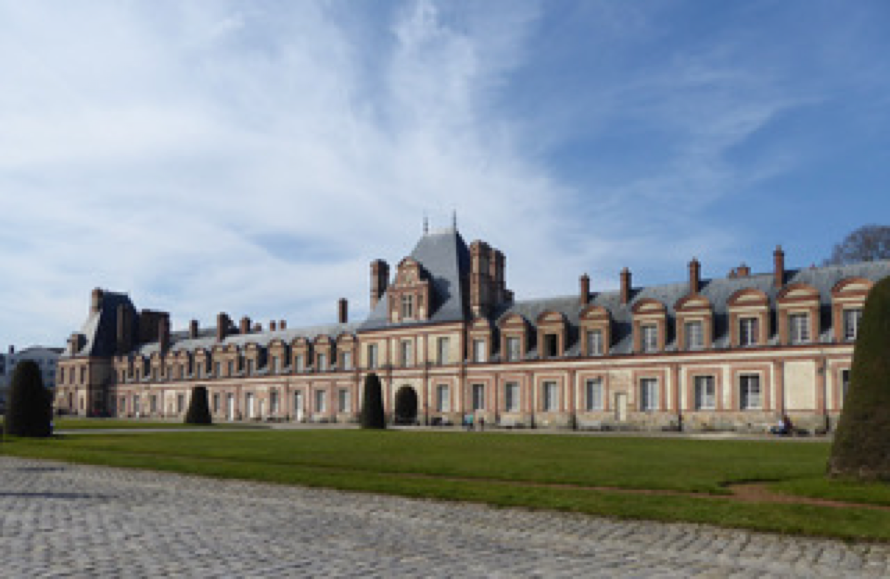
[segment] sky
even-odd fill
[[[701,261],[703,278],[721,277],[744,262],[755,272],[770,271],[774,247],[783,246],[789,268],[819,264],[845,235],[864,224],[890,222],[890,4],[884,0],[846,2],[809,0],[723,2],[667,0],[612,1],[251,1],[95,0],[75,2],[0,0],[0,346],[61,345],[86,319],[93,287],[128,293],[137,307],[171,312],[175,331],[194,319],[213,326],[218,311],[264,323],[285,318],[290,328],[334,322],[338,297],[348,298],[352,321],[368,314],[370,261],[380,258],[395,266],[421,238],[425,216],[433,229],[450,227],[454,216],[466,242],[481,238],[507,254],[507,282],[519,300],[577,293],[579,275],[590,274],[592,291],[615,289],[623,266],[632,270],[634,286],[684,282],[691,258]]]

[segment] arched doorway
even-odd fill
[[[417,424],[417,419],[418,401],[416,391],[410,386],[402,386],[396,393],[395,401],[394,424],[408,424],[412,425]]]

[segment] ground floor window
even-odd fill
[[[640,410],[645,411],[653,411],[658,409],[658,383],[656,378],[642,378],[640,381]]]
[[[155,395],[151,395],[150,398],[150,412],[153,413],[157,412],[157,398]]]
[[[559,410],[559,399],[557,382],[547,381],[543,383],[543,410],[546,412],[554,412]]]
[[[436,392],[436,407],[438,412],[446,412],[450,411],[450,406],[449,385],[438,385]]]
[[[180,394],[176,397],[177,411],[178,413],[182,413],[184,410],[185,403],[185,399],[184,395]]]
[[[508,382],[505,386],[505,411],[510,412],[515,412],[519,411],[520,403],[520,392],[518,383],[512,382]]]
[[[848,391],[850,383],[850,369],[843,369],[841,372],[841,405],[845,401]]]
[[[270,394],[270,411],[273,415],[277,415],[279,412],[279,404],[280,406],[279,398],[279,394],[277,390],[273,390]]]
[[[134,413],[139,414],[140,410],[140,399],[139,395],[134,395],[133,398],[133,409]]]
[[[321,413],[326,412],[327,408],[327,392],[323,390],[317,390],[315,393],[315,408],[317,412]]]
[[[586,380],[586,410],[591,411],[603,410],[603,385],[602,378],[594,378]]]
[[[756,374],[744,374],[739,377],[740,383],[740,408],[744,410],[751,409],[759,409],[762,407],[761,396],[761,391],[760,376]]]
[[[216,392],[213,396],[213,412],[217,414],[220,410],[220,394]]]
[[[716,401],[715,382],[713,376],[696,376],[694,379],[695,401],[695,406],[696,410],[713,410],[716,406]]]
[[[351,411],[351,403],[350,394],[349,390],[345,389],[341,389],[338,393],[338,408],[339,412],[343,413]]]
[[[255,415],[255,410],[254,405],[255,405],[253,393],[247,393],[245,397],[247,413],[247,417],[252,419]]]
[[[472,387],[472,407],[474,411],[485,410],[485,392],[483,384],[473,384]]]

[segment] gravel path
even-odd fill
[[[890,545],[849,544],[833,541],[769,535],[684,524],[617,521],[575,515],[507,509],[231,481],[221,481],[162,473],[66,464],[0,457],[0,557],[3,577],[546,577],[841,577],[880,577],[890,575]]]

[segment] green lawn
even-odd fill
[[[566,510],[615,517],[689,521],[782,532],[890,541],[890,512],[851,507],[842,509],[796,504],[752,504],[727,499],[727,485],[748,481],[770,481],[772,488],[799,495],[890,505],[890,485],[828,482],[823,476],[829,448],[828,444],[600,437],[486,433],[334,430],[214,432],[210,430],[185,433],[67,435],[49,440],[16,440],[0,445],[0,453],[99,464],[175,471],[207,476],[235,478],[442,499],[486,502],[493,505]],[[691,493],[696,496],[628,493],[589,487],[610,487]]]
[[[181,422],[119,419],[107,418],[81,418],[67,417],[54,419],[54,430],[97,430],[116,429],[171,429],[194,428],[202,429],[207,428],[264,429],[269,427],[261,424],[241,424],[217,423],[208,426],[202,425],[186,425]]]

